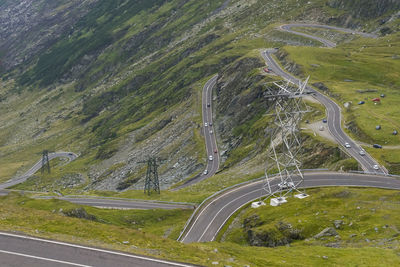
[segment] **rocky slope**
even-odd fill
[[[35,185],[37,189],[46,190],[61,187],[55,180],[79,175],[85,181],[75,187],[81,189],[119,190],[129,188],[141,188],[145,173],[143,164],[136,163],[154,154],[168,159],[159,167],[163,189],[204,169],[204,145],[201,135],[200,94],[207,77],[219,72],[216,98],[217,130],[226,168],[256,155],[265,148],[265,119],[262,115],[269,105],[262,97],[265,83],[275,78],[262,75],[263,62],[259,56],[259,49],[290,44],[302,44],[310,41],[278,33],[271,24],[292,20],[307,20],[363,28],[363,22],[369,21],[366,30],[377,30],[385,17],[394,18],[398,8],[395,2],[385,1],[376,13],[361,12],[359,16],[354,14],[356,8],[339,1],[272,0],[237,0],[201,1],[179,0],[164,1],[158,0],[122,1],[90,0],[59,1],[3,0],[0,4],[0,59],[1,69],[0,104],[0,181],[22,173],[37,159],[36,154],[44,149],[73,151],[81,155],[74,164],[58,167],[50,178],[43,178],[43,183]],[[355,17],[352,24],[342,18]]]

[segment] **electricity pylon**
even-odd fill
[[[42,175],[46,169],[49,174],[50,174],[50,169],[49,156],[48,158],[49,151],[47,150],[43,150],[42,155],[42,162],[41,171]]]
[[[263,185],[264,189],[270,197],[274,197],[279,201],[286,202],[285,196],[292,192],[296,191],[300,193],[300,198],[308,196],[304,192],[299,189],[304,182],[304,177],[301,168],[301,163],[299,156],[301,149],[301,142],[299,126],[304,113],[309,111],[308,110],[302,99],[308,81],[308,77],[305,82],[297,85],[289,82],[285,84],[274,82],[275,87],[270,89],[265,96],[267,98],[274,103],[273,112],[275,128],[271,134],[271,144],[268,151],[268,157],[269,161],[273,162],[271,166],[268,166],[268,160],[265,170],[265,181]],[[268,172],[275,167],[278,173],[272,177]],[[278,186],[271,186],[272,179],[276,179],[279,181]]]
[[[160,190],[158,172],[158,164],[164,161],[159,158],[155,157],[150,157],[148,160],[139,162],[137,163],[147,163],[147,167],[146,178],[145,182],[144,193],[148,192],[146,193],[149,195],[154,191],[160,194]]]

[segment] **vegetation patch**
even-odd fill
[[[398,215],[400,196],[397,191],[379,189],[341,188],[323,188],[307,190],[308,198],[300,200],[295,198],[289,198],[289,202],[279,207],[263,206],[257,209],[247,208],[240,216],[240,227],[232,228],[226,237],[226,241],[255,246],[277,247],[289,244],[296,247],[309,246],[307,247],[322,246],[338,248],[374,247],[398,250],[399,242],[400,228]]]

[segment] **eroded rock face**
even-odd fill
[[[220,143],[221,147],[220,150],[224,152],[222,156],[222,160],[229,156],[229,152],[238,147],[242,141],[242,137],[240,131],[234,131],[239,127],[249,121],[255,116],[260,113],[265,113],[270,104],[263,94],[266,89],[258,83],[265,77],[257,73],[257,69],[266,65],[260,58],[244,58],[234,62],[220,73],[220,77],[217,82],[216,90],[217,94],[217,117],[216,124],[218,137],[221,141]]]
[[[248,240],[250,245],[255,246],[273,247],[282,246],[290,244],[293,240],[303,240],[304,238],[303,234],[301,229],[298,229],[292,226],[291,224],[283,222],[278,222],[275,226],[269,229],[251,229],[247,230]]]
[[[16,1],[8,0],[0,2],[0,50],[3,54],[1,58],[0,65],[3,69],[8,70],[24,62],[31,60],[34,56],[39,54],[45,49],[49,47],[63,35],[67,34],[73,30],[73,24],[88,12],[92,4],[98,0],[71,0],[67,1],[25,0]]]
[[[76,208],[68,210],[62,211],[61,213],[65,215],[65,216],[77,218],[89,220],[93,220],[92,221],[96,220],[96,218],[94,215],[88,214],[84,208],[80,207],[81,208]]]

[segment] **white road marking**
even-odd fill
[[[39,260],[52,262],[64,264],[73,266],[86,267],[92,267],[88,265],[85,265],[69,262],[58,260],[47,258],[41,257],[25,254],[8,251],[0,250],[0,253],[8,254],[18,256],[29,258],[37,259]]]
[[[206,209],[216,201],[225,196],[228,194],[229,194],[242,189],[246,187],[251,186],[257,183],[262,183],[263,181],[262,179],[261,181],[257,181],[253,183],[250,183],[241,187],[236,188],[232,190],[230,190],[222,194],[211,201],[206,207],[202,209],[200,213],[197,217],[192,225],[189,229],[184,237],[183,237],[181,242],[185,242],[184,241],[190,232],[193,228],[193,227]]]
[[[200,242],[202,238],[205,234],[213,222],[220,213],[224,209],[228,206],[235,201],[244,197],[248,195],[252,194],[261,190],[263,189],[256,189],[241,196],[232,200],[223,206],[217,213],[210,222],[206,228],[203,233],[198,240]],[[228,219],[230,217],[229,215]]]
[[[58,241],[49,240],[38,238],[26,236],[24,236],[8,233],[0,232],[0,235],[24,239],[32,240],[47,243],[53,244],[82,249],[99,252],[109,254],[126,257],[144,260],[147,261],[155,262],[163,264],[168,264],[172,266],[187,267],[193,267],[193,265],[171,262],[159,259],[155,259],[143,256],[141,256],[119,252],[113,251],[109,251],[102,249],[87,247],[80,245],[66,243]]]

